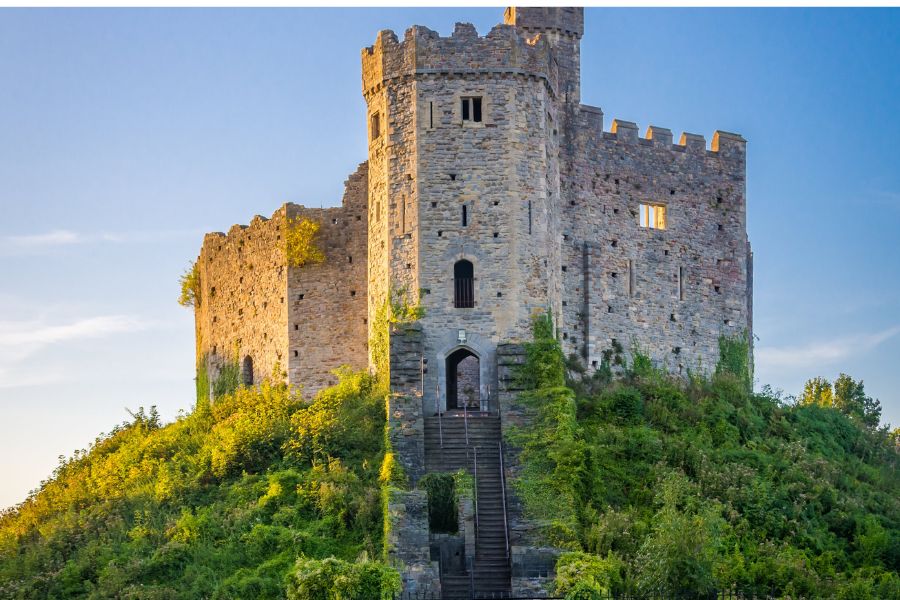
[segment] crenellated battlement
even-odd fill
[[[407,30],[401,42],[392,30],[380,30],[374,44],[361,50],[363,94],[368,95],[391,79],[422,74],[494,74],[507,73],[527,75],[544,79],[555,93],[558,79],[557,65],[550,46],[541,34],[528,37],[522,36],[513,25],[496,25],[486,36],[479,36],[473,24],[457,23],[452,35],[445,38],[427,27],[413,26]]]
[[[683,132],[677,143],[673,143],[673,135],[671,129],[649,125],[644,136],[640,138],[638,125],[633,122],[617,119],[613,119],[610,132],[602,132],[602,139],[620,144],[642,145],[695,154],[704,154],[726,158],[743,158],[745,153],[746,141],[741,135],[718,130],[714,132],[711,145],[708,149],[704,135]],[[599,116],[602,120],[602,112]]]

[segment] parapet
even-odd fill
[[[638,144],[657,147],[692,154],[708,154],[725,158],[734,158],[742,161],[745,155],[746,140],[738,134],[715,130],[711,146],[707,149],[705,137],[701,135],[685,132],[681,136],[677,144],[673,144],[673,135],[670,129],[651,125],[647,128],[645,136],[641,138],[638,134],[638,127],[635,123],[614,118],[610,132],[602,133],[602,139],[621,144]]]
[[[386,81],[400,77],[421,74],[461,74],[478,73],[482,74],[507,73],[523,74],[545,79],[555,94],[557,89],[558,67],[552,58],[550,46],[540,34],[529,39],[518,34],[516,28],[510,25],[497,25],[485,36],[479,36],[472,24],[458,23],[452,35],[445,38],[427,27],[415,26],[408,29],[402,43],[391,29],[380,31],[373,46],[362,49],[363,94],[367,95],[380,87]]]
[[[513,25],[521,30],[532,32],[556,31],[562,34],[575,36],[581,38],[584,31],[584,7],[507,7],[504,14],[504,24]]]

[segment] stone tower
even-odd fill
[[[560,150],[566,97],[578,99],[578,49],[583,17],[581,9],[510,9],[507,14],[508,25],[499,25],[483,38],[469,24],[459,24],[449,39],[419,25],[408,30],[402,42],[391,31],[380,32],[374,45],[362,51],[363,91],[368,107],[369,169],[369,324],[392,286],[418,296],[427,313],[422,321],[426,359],[425,400],[447,407],[447,357],[461,347],[477,356],[480,363],[480,404],[487,410],[496,391],[495,348],[502,341],[523,341],[529,337],[531,317],[538,311],[562,312],[560,249]]]

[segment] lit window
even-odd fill
[[[464,97],[461,99],[462,121],[465,122],[482,122],[482,97]]]
[[[650,204],[642,203],[640,206],[639,222],[641,227],[655,229],[666,229],[667,225],[666,218],[666,209],[665,205],[657,204]]]

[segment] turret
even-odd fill
[[[530,38],[539,35],[547,40],[554,51],[559,69],[559,85],[560,93],[567,102],[580,103],[580,42],[584,29],[584,12],[582,7],[507,7],[504,16],[504,23],[515,27],[523,35]]]

